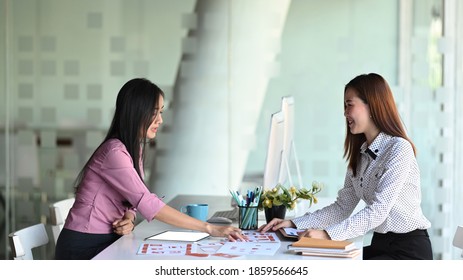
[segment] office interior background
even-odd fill
[[[319,197],[332,201],[343,184],[346,167],[343,152],[345,121],[343,114],[343,88],[348,81],[359,74],[374,72],[381,74],[389,82],[405,125],[417,148],[417,158],[421,171],[422,205],[425,215],[433,222],[430,231],[435,259],[459,259],[461,251],[451,245],[456,226],[463,224],[462,200],[463,120],[463,0],[252,0],[79,0],[0,0],[1,23],[0,36],[0,132],[0,259],[9,259],[7,233],[40,222],[49,223],[49,203],[73,196],[73,181],[85,162],[104,136],[112,117],[116,96],[121,86],[133,77],[147,77],[163,89],[166,95],[164,123],[155,140],[149,147],[145,165],[146,182],[152,191],[169,199],[179,194],[229,195],[229,190],[258,185],[265,163],[271,114],[280,110],[282,96],[293,96],[295,103],[294,155],[290,158],[291,176],[296,185],[309,186],[313,180],[326,185]],[[39,252],[38,258],[53,258],[53,240],[47,248]],[[297,164],[301,180],[297,177]]]

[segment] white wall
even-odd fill
[[[170,198],[178,194],[192,194],[229,195],[229,189],[239,188],[245,169],[249,148],[255,146],[255,128],[266,92],[269,79],[273,74],[276,63],[275,58],[279,50],[279,39],[284,22],[289,1],[211,1],[198,1],[195,12],[196,23],[187,39],[195,48],[185,50],[177,82],[172,107],[174,120],[168,134],[159,136],[159,146],[162,152],[156,163],[158,169],[152,180],[155,191]]]
[[[384,76],[393,87],[396,82],[397,72],[397,50],[398,24],[397,5],[395,1],[316,1],[292,0],[282,37],[280,59],[280,74],[270,81],[257,128],[257,144],[248,161],[248,171],[257,173],[264,164],[270,114],[279,110],[281,97],[287,95],[293,95],[295,99],[295,142],[304,184],[309,186],[313,180],[325,183],[326,189],[319,195],[333,197],[342,185],[346,168],[345,162],[342,157],[345,132],[345,120],[343,114],[343,95],[344,85],[355,76],[362,73],[377,72]]]

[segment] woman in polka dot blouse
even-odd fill
[[[307,229],[300,236],[324,239],[343,240],[354,238],[365,234],[370,231],[374,232],[371,245],[363,248],[363,259],[433,259],[432,248],[427,230],[431,225],[430,221],[423,215],[421,205],[420,171],[415,156],[415,147],[406,133],[397,110],[391,89],[385,79],[377,74],[371,73],[357,76],[345,86],[344,97],[344,111],[347,129],[344,147],[344,155],[348,163],[348,168],[343,188],[339,191],[336,201],[330,205],[314,212],[290,220],[274,219],[267,224],[260,227],[260,231],[276,230],[285,227],[295,227],[299,229]],[[367,205],[357,213],[351,214],[361,199]]]

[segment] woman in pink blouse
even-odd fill
[[[76,180],[76,196],[75,202],[69,213],[56,245],[55,254],[55,259],[91,259],[100,252],[123,235],[131,233],[134,227],[134,220],[138,211],[148,222],[154,219],[182,228],[206,232],[213,236],[227,237],[232,241],[245,239],[240,233],[240,229],[230,226],[223,226],[213,225],[190,217],[165,204],[162,200],[148,190],[143,179],[143,169],[144,139],[154,139],[162,121],[162,113],[164,105],[164,95],[161,89],[147,79],[137,78],[129,81],[121,88],[117,97],[115,113],[109,130],[104,140],[96,150],[85,165]]]

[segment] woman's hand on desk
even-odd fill
[[[309,229],[305,231],[300,233],[299,234],[299,238],[303,237],[307,237],[319,239],[324,239],[331,240],[331,239],[327,232],[324,230]]]
[[[194,218],[189,216],[188,215],[177,210],[166,204],[155,216],[154,218],[158,220],[169,224],[174,226],[192,230],[206,232],[212,236],[217,237],[227,237],[231,241],[237,241],[239,240],[246,241],[246,239],[241,233],[241,229],[231,226],[222,226],[216,225],[203,221]]]
[[[238,228],[231,226],[220,226],[216,225],[208,224],[208,232],[211,236],[220,237],[226,237],[231,241],[236,241],[240,240],[242,241],[246,241],[246,238],[241,234],[241,230]]]
[[[285,220],[277,218],[273,218],[268,224],[263,225],[257,229],[259,230],[257,231],[264,233],[270,230],[275,231],[279,229],[280,228],[293,228],[295,227],[294,223],[290,220]]]

